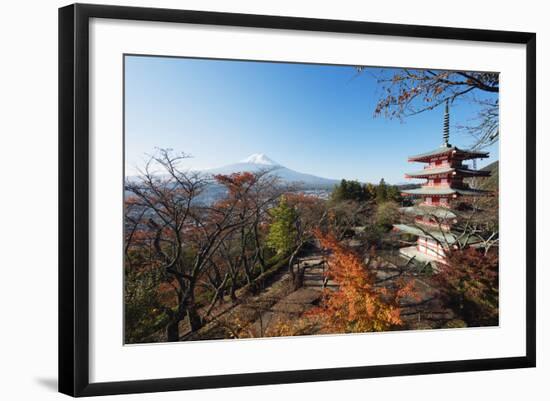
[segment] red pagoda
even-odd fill
[[[451,202],[463,197],[486,195],[487,191],[472,188],[465,182],[463,178],[472,177],[489,176],[491,172],[471,169],[463,162],[467,160],[489,157],[488,153],[468,150],[463,150],[449,144],[449,112],[447,103],[445,107],[443,138],[442,146],[434,150],[421,154],[409,157],[407,161],[426,163],[424,169],[416,172],[405,174],[406,178],[427,180],[420,188],[402,191],[402,195],[420,198],[414,206],[402,208],[401,212],[414,216],[414,225],[397,224],[393,227],[400,232],[417,236],[416,245],[399,249],[400,253],[407,258],[413,258],[417,261],[425,263],[438,262],[445,263],[446,248],[456,246],[461,239],[453,230],[453,224],[457,222],[457,216],[451,209]]]

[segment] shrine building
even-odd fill
[[[453,211],[452,205],[462,198],[489,195],[488,191],[473,188],[463,179],[471,177],[486,177],[490,175],[489,171],[471,169],[464,162],[470,160],[490,157],[488,153],[461,149],[449,143],[449,111],[448,102],[445,107],[443,135],[443,144],[438,148],[428,152],[409,157],[407,161],[424,163],[424,169],[404,175],[409,179],[423,179],[427,180],[418,188],[401,191],[404,196],[418,198],[414,206],[401,208],[401,212],[412,217],[414,224],[394,224],[394,230],[403,233],[417,236],[416,245],[400,248],[400,254],[410,259],[414,257],[418,262],[436,262],[445,263],[445,256],[448,248],[458,246],[457,241],[471,241],[472,245],[475,240],[471,237],[467,239],[453,230],[453,224],[457,223],[457,216]]]

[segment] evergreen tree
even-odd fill
[[[270,226],[267,238],[267,245],[279,254],[285,254],[290,252],[294,246],[296,242],[298,234],[296,226],[297,216],[296,210],[288,205],[286,198],[282,196],[279,202],[279,205],[271,209],[271,214],[273,221]]]
[[[365,199],[362,186],[358,181],[354,180],[348,182],[347,196],[348,200],[362,201],[366,200]]]
[[[370,183],[367,183],[365,187],[365,192],[368,200],[375,200],[377,196],[377,191],[376,186]]]
[[[331,199],[336,202],[339,202],[345,200],[347,184],[347,181],[343,178],[340,183],[340,184],[335,185],[334,189],[331,195]]]
[[[357,181],[355,180],[349,180],[342,179],[339,185],[336,186],[332,194],[332,200],[337,202],[353,200],[354,201],[365,201],[369,199],[369,197],[366,191],[366,187]]]
[[[391,201],[387,201],[377,205],[375,216],[375,224],[379,227],[386,231],[390,230],[393,224],[397,222],[399,217],[399,212],[398,205]]]
[[[400,192],[397,186],[391,185],[387,187],[387,200],[393,201],[399,203],[403,202],[402,201],[402,197]]]
[[[384,178],[381,178],[379,184],[376,189],[376,199],[377,203],[381,203],[387,201],[388,197],[388,190],[387,185],[385,182]]]

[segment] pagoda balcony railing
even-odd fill
[[[437,164],[435,163],[430,163],[424,167],[425,170],[430,169],[432,169],[444,167],[450,167],[451,165],[452,164],[447,161]]]
[[[424,170],[428,170],[440,168],[445,167],[451,167],[459,169],[468,169],[471,167],[458,162],[443,162],[437,165],[434,163],[430,163],[424,166],[423,168]]]
[[[425,207],[432,207],[436,206],[437,207],[441,207],[445,208],[450,209],[450,205],[451,204],[438,201],[433,201],[430,203],[426,202],[422,202],[418,204],[418,206]]]
[[[423,185],[422,184],[422,188],[448,188],[450,187],[450,183],[446,182],[447,183],[440,182],[442,183],[437,183],[429,182]]]
[[[440,229],[446,232],[450,231],[451,225],[448,223],[442,223],[437,221],[431,220],[427,220],[419,218],[415,218],[415,223],[419,225],[424,226]]]

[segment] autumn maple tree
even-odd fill
[[[329,276],[335,281],[338,287],[336,290],[325,290],[323,301],[322,305],[309,312],[310,316],[318,317],[323,323],[323,331],[330,333],[369,332],[390,330],[402,325],[399,302],[406,297],[414,297],[414,290],[412,281],[406,284],[402,283],[396,289],[390,290],[386,287],[376,285],[376,279],[368,264],[363,263],[360,256],[335,239],[332,235],[326,235],[317,230],[316,235],[322,247],[331,252],[327,260]]]
[[[171,290],[172,303],[164,307],[166,335],[168,341],[178,341],[180,337],[180,322],[186,320],[191,331],[197,331],[204,323],[204,317],[201,313],[198,297],[201,293],[201,280],[212,265],[212,257],[229,236],[254,220],[256,215],[254,208],[248,207],[248,199],[238,196],[235,187],[244,188],[244,193],[250,192],[252,186],[257,184],[258,180],[250,177],[235,177],[225,180],[219,177],[218,181],[228,189],[230,195],[222,200],[213,204],[205,204],[198,201],[200,195],[204,192],[209,180],[198,173],[182,170],[178,163],[188,155],[175,155],[169,150],[160,149],[157,154],[152,156],[137,179],[126,182],[125,189],[132,197],[131,209],[126,209],[129,218],[138,213],[146,217],[138,228],[148,231],[150,239],[150,255],[149,268],[156,268],[162,276],[164,292]],[[135,243],[135,237],[128,236],[126,244]]]
[[[217,204],[233,207],[233,220],[239,223],[239,227],[224,238],[210,260],[212,267],[207,273],[207,284],[216,291],[217,297],[221,300],[227,282],[229,289],[229,294],[232,300],[236,301],[236,291],[239,281],[239,277],[244,276],[246,284],[250,284],[258,272],[254,269],[259,268],[259,273],[263,273],[267,267],[265,253],[267,245],[265,239],[266,224],[265,219],[268,211],[281,195],[282,189],[276,177],[268,174],[270,170],[264,170],[254,173],[244,172],[227,175],[215,175],[215,180],[227,190],[226,198]]]

